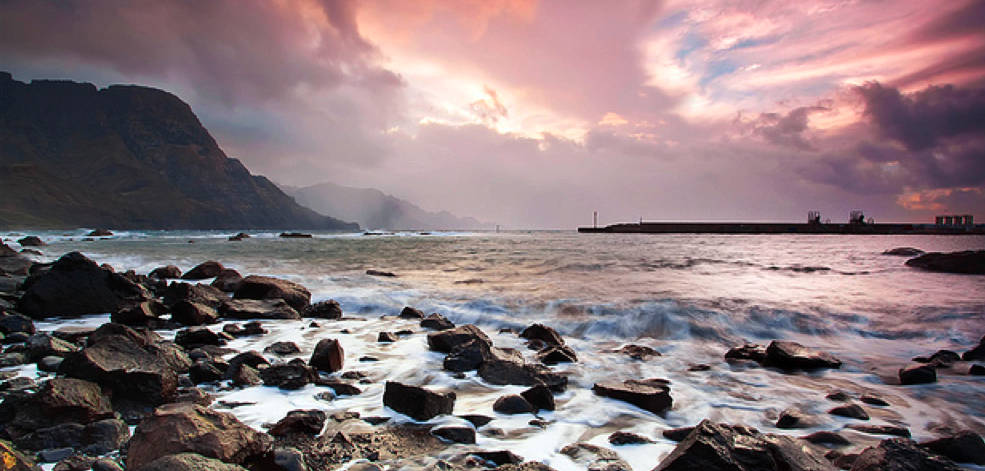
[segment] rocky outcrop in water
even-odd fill
[[[967,251],[947,253],[942,253],[936,252],[928,253],[906,261],[906,265],[928,271],[961,274],[973,274],[980,275],[985,274],[985,250]]]
[[[87,314],[110,313],[115,312],[132,304],[147,300],[150,296],[146,289],[122,275],[101,267],[80,253],[72,252],[61,257],[45,272],[29,277],[24,284],[25,292],[17,304],[17,310],[38,319],[54,316],[75,316]]]
[[[114,85],[100,90],[91,84],[67,81],[37,80],[27,83],[14,80],[9,73],[0,73],[0,188],[4,188],[4,198],[0,202],[0,227],[101,227],[163,229],[190,229],[295,228],[357,231],[359,226],[321,215],[298,204],[263,176],[251,175],[239,160],[228,158],[186,103],[168,92],[147,87]]]

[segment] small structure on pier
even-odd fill
[[[939,226],[974,226],[974,220],[973,215],[938,215],[935,219],[935,224]]]
[[[850,213],[849,224],[854,225],[862,225],[866,224],[865,216],[862,210],[852,210]]]
[[[816,210],[812,210],[808,212],[807,223],[809,224],[813,224],[817,225],[821,224],[821,215],[820,211]]]

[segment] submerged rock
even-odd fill
[[[616,351],[625,355],[635,360],[646,361],[653,357],[661,356],[661,354],[656,350],[650,347],[641,345],[631,344],[627,344]]]
[[[35,236],[27,236],[16,241],[22,246],[27,247],[40,247],[46,245],[39,237]]]
[[[918,256],[926,253],[922,250],[917,248],[911,247],[899,247],[891,249],[882,252],[883,255],[904,256]]]
[[[945,253],[934,252],[925,254],[906,261],[906,265],[928,271],[961,274],[985,274],[985,250],[968,251]]]
[[[898,374],[901,384],[906,385],[934,383],[937,379],[935,368],[930,365],[913,365],[900,369]]]
[[[766,349],[763,365],[773,366],[785,369],[803,369],[840,368],[842,362],[828,353],[810,349],[798,343],[790,341],[781,341],[775,340]]]
[[[767,434],[763,434],[750,427],[717,424],[704,420],[664,459],[655,467],[653,471],[683,471],[687,470],[718,471],[834,471],[837,470],[828,460],[797,439],[791,437]]]
[[[965,352],[962,356],[962,360],[966,361],[970,361],[985,360],[985,337],[983,337],[977,346],[970,350]]]
[[[426,421],[439,415],[451,414],[453,409],[456,396],[455,392],[436,392],[417,386],[413,386],[391,381],[386,381],[383,399],[384,405],[396,411],[419,421]]]

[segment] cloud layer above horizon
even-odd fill
[[[40,2],[13,0],[0,3],[0,67],[19,79],[62,78],[106,84],[125,82],[164,88],[188,101],[228,154],[277,182],[299,186],[327,181],[349,186],[374,187],[434,209],[443,209],[511,227],[569,228],[590,222],[595,209],[604,222],[637,220],[800,220],[813,208],[834,221],[845,220],[850,209],[862,208],[877,220],[928,222],[938,213],[968,213],[985,218],[985,1],[767,1],[683,0],[614,2],[509,0],[443,1],[238,0],[145,2],[84,1]]]

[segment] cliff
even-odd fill
[[[293,229],[358,230],[358,225],[324,216],[300,205],[264,177],[251,174],[238,160],[227,157],[185,102],[165,91],[145,87],[115,85],[99,90],[93,84],[67,81],[34,80],[30,84],[14,80],[10,74],[0,72],[0,227],[21,228],[105,227],[141,229]]]

